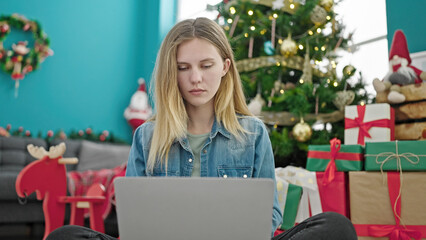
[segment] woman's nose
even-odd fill
[[[191,73],[190,80],[193,83],[200,83],[202,80],[202,75],[199,69],[196,69],[194,68]]]

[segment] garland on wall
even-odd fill
[[[115,136],[114,134],[107,130],[104,130],[100,132],[96,132],[90,127],[85,129],[77,130],[71,130],[69,134],[66,134],[63,130],[59,130],[55,132],[53,130],[49,130],[43,135],[41,131],[36,135],[29,130],[25,129],[21,126],[16,129],[12,129],[11,123],[4,128],[0,126],[0,136],[7,137],[13,136],[22,137],[31,137],[40,138],[50,142],[56,139],[67,140],[65,139],[81,140],[85,140],[97,142],[122,143],[127,143],[126,141]]]
[[[17,14],[13,14],[9,16],[0,16],[0,68],[5,72],[10,75],[13,80],[15,80],[15,89],[19,89],[19,80],[23,79],[25,75],[39,68],[40,64],[49,56],[53,55],[53,51],[49,48],[50,42],[48,36],[42,29],[39,23],[36,21],[29,20],[24,16]],[[20,41],[16,43],[13,43],[11,49],[5,49],[3,43],[11,31],[12,27],[13,28],[26,32],[31,31],[34,39],[34,45],[32,48],[28,47],[28,41]]]

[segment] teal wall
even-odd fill
[[[388,49],[390,49],[394,33],[397,29],[401,29],[404,33],[407,39],[408,48],[410,53],[413,53],[422,51],[426,51],[426,16],[425,12],[426,6],[426,0],[406,0],[402,1],[398,0],[386,0],[387,26],[388,38]]]
[[[148,83],[154,66],[157,51],[164,35],[175,23],[177,0],[146,1],[136,0],[41,0],[34,1],[19,0],[0,0],[0,14],[5,15],[19,13],[32,20],[37,20],[50,38],[54,55],[46,59],[38,70],[27,75],[20,83],[18,97],[15,97],[14,82],[7,74],[0,72],[0,126],[5,127],[8,123],[15,129],[21,126],[35,135],[40,131],[45,135],[48,130],[56,131],[61,129],[67,132],[92,127],[95,132],[107,130],[123,140],[131,141],[132,130],[123,116],[124,109],[128,106],[131,96],[138,89],[137,79],[142,76]],[[12,29],[9,39],[23,40],[16,29]],[[11,44],[6,39],[5,47]]]

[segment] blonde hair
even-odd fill
[[[178,87],[177,76],[177,51],[178,47],[182,42],[197,38],[205,40],[215,46],[223,60],[230,59],[230,66],[228,71],[223,77],[218,90],[214,98],[214,109],[216,120],[222,124],[228,131],[238,139],[241,139],[241,134],[246,132],[239,123],[237,114],[244,115],[252,115],[248,109],[242,88],[240,77],[236,68],[232,49],[224,32],[220,26],[212,20],[205,18],[199,18],[185,20],[178,23],[170,30],[162,43],[158,54],[153,76],[155,83],[155,105],[156,113],[153,118],[155,124],[150,149],[150,153],[148,159],[147,168],[151,173],[157,163],[165,163],[167,168],[168,156],[171,146],[176,139],[184,138],[187,133],[187,126],[188,118],[183,99]]]

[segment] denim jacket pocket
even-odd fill
[[[220,166],[216,169],[218,170],[218,175],[219,177],[228,178],[228,177],[235,178],[251,178],[253,170],[253,168],[251,167],[226,167]]]

